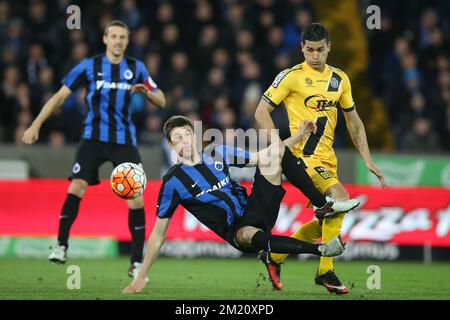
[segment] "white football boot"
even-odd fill
[[[65,264],[67,251],[66,247],[64,246],[57,245],[54,249],[52,253],[49,255],[48,260],[51,262],[59,264]]]
[[[320,220],[331,217],[338,213],[347,212],[359,206],[360,201],[356,199],[342,200],[336,200],[330,196],[326,196],[327,203],[321,208],[314,207],[315,216]]]

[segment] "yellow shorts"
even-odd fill
[[[316,187],[321,193],[325,193],[328,188],[334,185],[339,183],[337,172],[337,158],[333,157],[326,161],[311,157],[303,157],[302,159],[306,166],[306,170],[308,174],[311,178],[313,182]]]

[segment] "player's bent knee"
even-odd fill
[[[251,241],[254,235],[259,229],[250,226],[246,226],[239,229],[236,233],[236,241],[242,246],[247,247],[251,246]]]
[[[68,193],[74,194],[75,195],[80,198],[82,198],[83,197],[88,185],[88,184],[85,180],[79,179],[73,179],[69,187]]]
[[[339,183],[337,184],[332,186],[325,191],[325,194],[328,195],[332,196],[334,199],[343,201],[348,200],[350,199],[349,195],[345,188],[340,184]]]
[[[127,200],[128,206],[131,209],[139,209],[144,207],[144,201],[142,196],[140,196],[134,199]]]

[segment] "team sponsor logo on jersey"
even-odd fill
[[[214,185],[210,188],[206,190],[202,190],[198,195],[197,193],[196,197],[202,196],[201,195],[209,193],[213,191],[218,190],[227,185],[230,181],[230,177],[228,175],[227,177],[223,179]]]
[[[287,74],[289,71],[290,70],[285,70],[281,72],[276,76],[276,77],[272,84],[273,87],[277,88],[279,84]]]
[[[131,84],[119,82],[108,82],[104,80],[97,80],[96,83],[96,90],[105,89],[110,89],[127,90],[131,90],[132,86]]]
[[[125,69],[124,76],[124,77],[126,80],[130,80],[133,76],[133,72],[129,69],[127,69],[126,71]]]
[[[318,167],[314,167],[314,168],[319,175],[324,179],[327,179],[332,178],[331,174],[329,172],[325,167],[319,166]]]
[[[324,95],[320,94],[316,94],[314,95],[308,96],[304,101],[304,105],[308,108],[318,111],[326,111],[326,109],[332,108],[337,106],[338,101],[330,100],[327,99]]]

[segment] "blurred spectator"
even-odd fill
[[[162,29],[166,26],[174,23],[174,10],[171,4],[167,1],[163,1],[157,6],[156,13],[154,21],[150,21],[151,27],[157,41],[161,41]]]
[[[162,33],[162,37],[160,45],[160,50],[161,56],[168,57],[170,57],[175,51],[179,50],[181,46],[180,44],[179,33],[179,29],[177,25],[173,24],[168,24],[163,28]],[[162,63],[166,63],[164,59]]]
[[[26,44],[24,32],[23,21],[17,18],[14,18],[9,21],[6,34],[5,33],[4,46],[10,48],[19,61],[22,59],[25,51],[26,51]]]
[[[0,90],[0,126],[3,127],[3,138],[7,140],[12,140],[12,133],[16,125],[13,116],[15,111],[16,101],[15,99],[16,89],[20,80],[20,74],[19,70],[16,66],[12,65],[5,68],[3,75]]]
[[[170,68],[166,74],[164,79],[164,86],[169,92],[176,87],[179,86],[183,87],[186,90],[191,91],[194,89],[195,79],[194,71],[190,68],[189,63],[188,57],[186,53],[181,51],[176,51],[170,58]]]
[[[122,0],[121,5],[119,19],[126,23],[130,29],[130,30],[134,30],[139,25],[140,21],[140,12],[136,5],[136,1],[134,0]]]
[[[221,130],[230,129],[235,129],[236,117],[233,111],[229,108],[224,108],[222,109],[216,110],[213,117],[214,121],[213,122],[213,127],[217,128]]]
[[[28,9],[28,24],[30,31],[31,29],[32,40],[46,45],[51,43],[51,39],[49,39],[48,35],[49,27],[51,22],[48,15],[46,3],[40,0],[31,0]]]
[[[202,115],[205,117],[209,113],[214,101],[218,96],[223,95],[227,96],[231,93],[227,87],[225,82],[225,78],[224,74],[221,69],[217,68],[213,68],[208,71],[206,82],[202,86],[199,91],[199,99],[202,111]],[[204,120],[208,122],[208,118]]]
[[[163,75],[161,69],[161,57],[159,53],[155,52],[148,52],[144,57],[143,61],[148,69],[150,74],[156,83],[161,83],[163,78]]]
[[[225,74],[227,74],[231,67],[231,62],[230,57],[228,51],[224,48],[218,48],[213,51],[212,56],[212,63],[213,67],[217,67],[218,68]]]
[[[389,21],[382,21],[382,31],[372,31],[369,40],[371,59],[369,72],[375,92],[385,99],[391,125],[394,129],[399,148],[430,149],[423,146],[411,147],[411,141],[422,134],[427,142],[423,144],[434,146],[434,150],[440,150],[433,141],[440,140],[445,150],[450,150],[450,143],[447,143],[449,134],[448,130],[446,92],[450,82],[450,75],[445,74],[449,66],[448,57],[450,53],[449,46],[449,41],[442,28],[448,28],[448,13],[438,8],[448,8],[448,3],[439,1],[436,6],[429,2],[412,2],[405,0],[391,2],[383,1],[372,2],[383,7],[383,17],[396,17]]]
[[[55,148],[60,148],[64,146],[65,144],[65,136],[63,132],[59,130],[54,130],[50,132],[48,138],[49,145]]]
[[[143,57],[148,47],[150,46],[151,42],[151,36],[150,29],[146,26],[141,26],[135,31],[131,34],[132,42],[130,43],[128,51],[130,56]]]
[[[421,17],[420,24],[420,46],[422,47],[428,47],[431,41],[431,36],[432,30],[436,27],[438,22],[438,18],[436,12],[432,8],[428,8],[428,9],[424,11]]]
[[[10,18],[10,13],[11,9],[8,1],[4,0],[1,0],[0,3],[0,26],[1,38],[6,33],[6,29],[8,22],[8,21]]]
[[[194,53],[192,59],[193,57],[192,65],[194,65],[199,78],[203,78],[206,74],[210,65],[211,65],[213,52],[218,45],[219,32],[216,26],[212,25],[205,25],[200,31],[200,35],[197,44],[193,50]]]
[[[300,62],[299,49],[301,31],[306,24],[314,20],[315,13],[308,0],[207,1],[121,0],[82,1],[82,30],[68,30],[62,27],[67,17],[65,10],[70,1],[63,0],[52,3],[41,0],[30,0],[25,5],[19,2],[0,0],[0,127],[0,140],[20,143],[19,134],[23,129],[23,112],[28,112],[34,117],[50,94],[59,89],[61,80],[73,66],[88,56],[104,52],[104,44],[100,40],[107,23],[114,19],[123,19],[132,30],[127,54],[143,60],[153,78],[165,92],[169,108],[160,113],[136,94],[132,102],[140,138],[147,141],[152,134],[157,135],[164,120],[172,114],[180,112],[194,119],[202,119],[208,126],[250,128],[254,126],[254,112],[262,93],[280,71]],[[382,7],[381,30],[368,31],[370,64],[367,71],[374,92],[383,99],[400,148],[414,134],[429,130],[432,137],[435,132],[446,151],[450,149],[450,60],[449,32],[450,4],[444,0],[412,2],[408,1],[368,0]],[[61,145],[78,141],[81,123],[86,108],[83,98],[84,90],[80,89],[67,100],[63,108],[43,132],[42,142]],[[281,107],[272,114],[284,138],[289,134],[285,111]],[[429,129],[424,130],[423,117],[430,123]]]
[[[227,21],[227,29],[232,33],[230,34],[234,34],[240,30],[244,29],[249,27],[248,21],[246,21],[245,16],[245,10],[244,5],[238,2],[237,2],[230,5],[226,13],[225,17]]]
[[[162,121],[161,117],[157,114],[148,114],[145,120],[145,128],[140,135],[139,139],[143,143],[151,145],[158,145],[161,143],[161,139],[163,135],[162,132]]]
[[[47,67],[48,63],[47,59],[45,58],[43,46],[38,43],[34,43],[30,45],[29,50],[26,68],[27,70],[27,80],[30,85],[35,85],[38,80],[38,76],[41,69]]]
[[[262,95],[263,94],[261,86],[255,83],[251,83],[253,84],[248,85],[245,91],[244,91],[242,103],[240,108],[241,112],[239,123],[239,127],[244,128],[242,129],[256,128],[255,117],[255,112]]]
[[[440,142],[437,133],[432,129],[431,124],[429,119],[425,118],[419,118],[414,121],[411,130],[405,133],[401,141],[401,150],[411,152],[419,152],[436,153],[441,150]]]
[[[295,16],[293,21],[289,22],[285,25],[283,30],[284,34],[284,45],[286,49],[291,50],[295,50],[299,48],[299,44],[301,40],[301,33],[304,27],[308,24],[312,22],[312,15],[310,11],[305,9],[300,9],[296,11]]]

